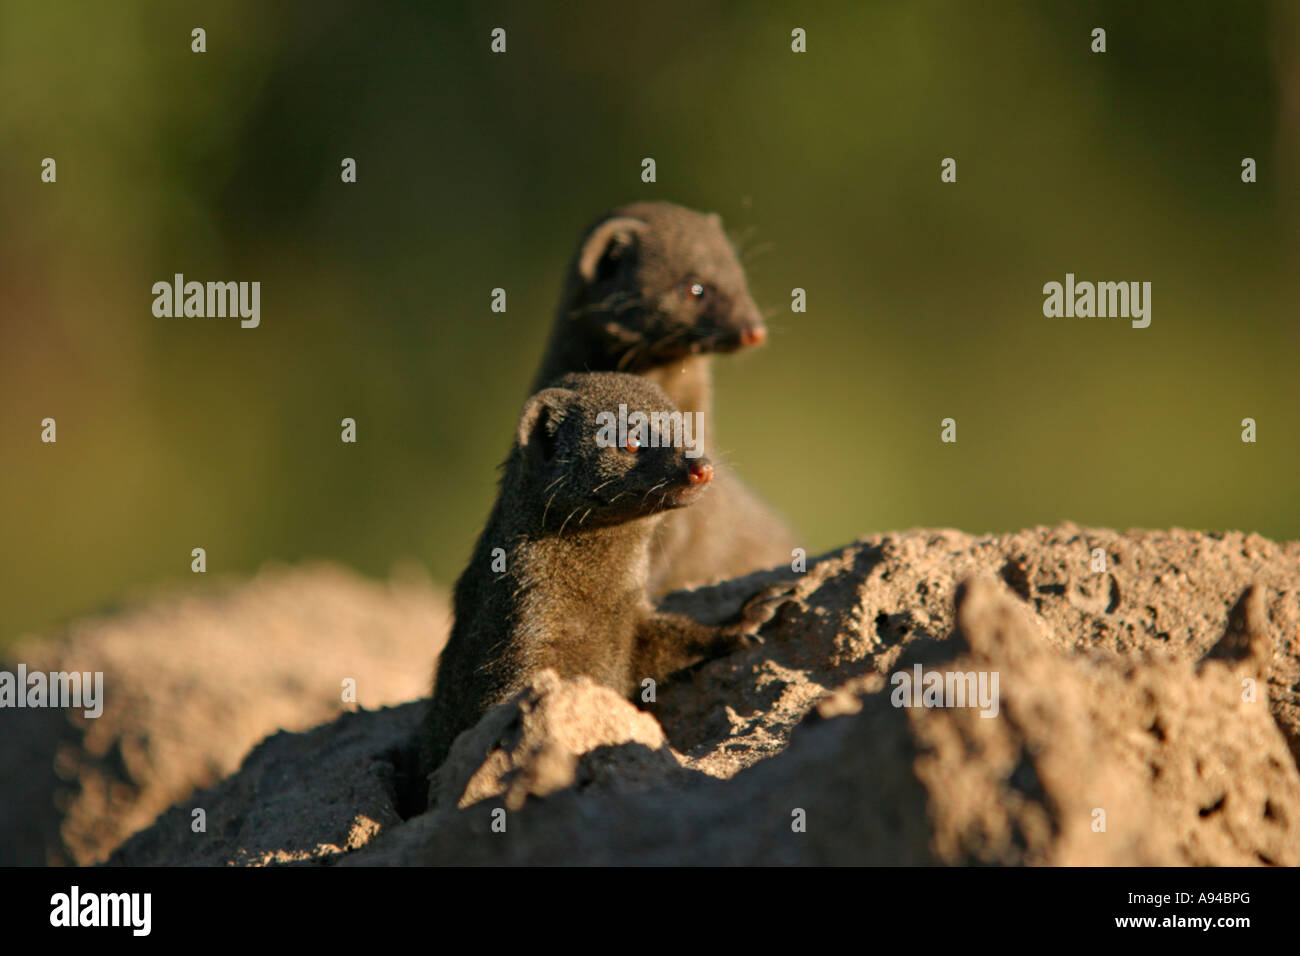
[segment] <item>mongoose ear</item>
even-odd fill
[[[556,453],[556,436],[568,404],[576,395],[567,389],[549,388],[538,392],[528,399],[521,414],[517,432],[517,443],[524,453],[542,464],[550,463]]]
[[[612,274],[620,259],[634,247],[638,235],[648,228],[648,223],[629,217],[615,217],[606,220],[595,227],[584,242],[578,258],[578,272],[583,281],[589,284]]]

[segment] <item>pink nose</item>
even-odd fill
[[[767,334],[766,330],[763,326],[748,327],[742,331],[740,336],[742,344],[749,346],[755,346],[760,345],[766,340]]]
[[[714,467],[709,463],[693,462],[688,469],[688,480],[693,484],[706,484],[712,480],[714,473]]]

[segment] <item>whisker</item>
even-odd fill
[[[545,528],[547,515],[552,502],[559,489],[558,488],[552,493],[545,506],[542,521],[542,527]],[[562,482],[568,476],[561,476],[561,478],[556,480]]]
[[[633,358],[639,358],[642,354],[648,350],[648,343],[643,341],[633,344],[620,358],[616,370],[621,371],[630,366]]]
[[[653,534],[651,541],[652,549],[657,544],[661,559],[667,560],[668,555],[667,546],[659,534]]]
[[[621,290],[616,290],[599,301],[590,303],[570,310],[568,315],[572,318],[578,318],[587,314],[603,312],[612,312],[616,314],[646,304],[644,297]]]
[[[647,491],[643,496],[643,503],[648,496],[669,482],[667,479],[662,480]]]
[[[743,253],[746,246],[756,233],[758,227],[751,225],[732,233],[729,237],[738,254],[743,260]]]
[[[613,308],[613,311],[617,314],[632,308],[642,307],[646,305],[648,301],[643,297],[637,296],[635,297],[629,297],[623,302]]]

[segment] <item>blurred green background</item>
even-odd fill
[[[772,315],[769,347],[716,362],[718,435],[739,472],[800,527],[812,553],[870,532],[922,525],[1000,532],[1067,519],[1092,525],[1253,530],[1278,539],[1300,537],[1296,304],[1300,294],[1300,3],[847,2],[806,12],[749,3],[262,3],[4,2],[0,19],[0,641],[153,589],[194,585],[190,549],[207,548],[209,573],[251,573],[268,560],[336,559],[372,576],[412,558],[448,584],[460,570],[494,495],[494,482],[581,228],[609,205],[657,197],[716,212],[746,241],[752,289]],[[1153,324],[1140,332],[1119,319],[1044,319],[1041,286],[1070,272],[1082,279],[1152,281]],[[262,327],[244,331],[234,319],[155,319],[151,285],[178,272],[194,279],[262,282]],[[489,54],[489,32],[507,28],[508,54]],[[342,417],[358,419],[358,444],[339,442]],[[358,184],[338,181],[343,156],[357,158]],[[1259,421],[1258,445],[1239,441],[1244,416]],[[943,417],[958,420],[958,444],[938,441]],[[658,184],[640,182],[641,157],[657,159]],[[490,312],[490,289],[507,288],[508,313]],[[1089,52],[1094,26],[1108,29],[1108,53]],[[58,420],[58,444],[40,443],[43,417]],[[958,183],[941,184],[939,162],[957,158]],[[58,184],[39,181],[44,156],[58,160]],[[1259,182],[1240,182],[1242,157],[1258,160]],[[808,30],[808,53],[789,52],[794,26]],[[789,311],[794,286],[808,289],[808,313]],[[194,26],[207,29],[207,54],[189,52]]]

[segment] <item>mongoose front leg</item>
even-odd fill
[[[683,614],[655,612],[638,625],[633,652],[630,682],[634,687],[648,677],[660,682],[673,673],[700,662],[713,659],[763,642],[756,630],[775,615],[777,609],[792,595],[791,585],[777,584],[763,589],[750,598],[731,619],[720,625],[703,624]]]
[[[673,673],[698,662],[722,656],[749,645],[744,633],[729,633],[727,626],[707,625],[680,614],[656,612],[640,623],[636,632],[629,678],[629,689],[635,688],[648,677],[659,683]]]

